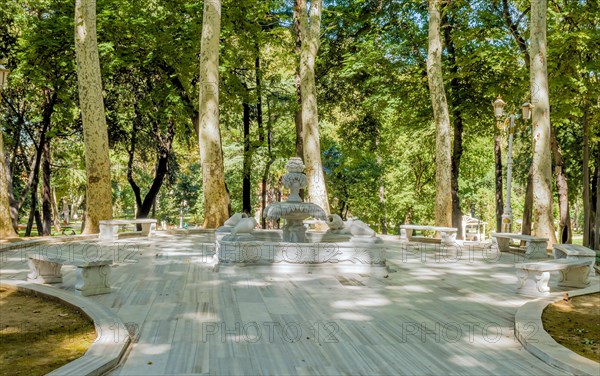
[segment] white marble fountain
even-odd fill
[[[302,200],[298,191],[306,187],[307,183],[303,161],[299,158],[291,158],[285,166],[288,172],[283,178],[283,185],[291,191],[286,202],[274,202],[265,209],[264,216],[267,220],[286,220],[282,230],[271,230],[255,229],[258,225],[255,218],[248,218],[244,213],[237,213],[227,220],[216,232],[216,255],[219,263],[268,264],[327,264],[369,266],[384,266],[386,258],[383,242],[364,222],[357,220],[344,222],[338,215],[327,215],[323,209],[317,205]],[[302,221],[310,217],[325,221],[329,228],[326,232],[307,231]]]

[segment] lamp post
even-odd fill
[[[508,104],[502,100],[501,96],[497,96],[499,97],[493,102],[494,112],[496,119],[496,124],[497,128],[508,132],[509,137],[508,142],[507,169],[507,178],[506,199],[502,217],[502,225],[501,232],[511,232],[512,223],[511,194],[512,172],[512,166],[513,162],[512,157],[512,152],[513,136],[516,131],[515,126],[515,121],[516,115],[513,110],[503,121],[502,118],[504,115],[504,107]],[[530,118],[531,114],[532,104],[525,102],[521,107],[523,120],[526,121]]]
[[[180,211],[180,223],[179,228],[181,229],[185,228],[185,214],[187,214],[187,202],[188,201],[184,200],[181,202]]]
[[[2,90],[6,84],[7,83],[8,75],[11,72],[2,64],[0,64],[0,91],[2,91]]]

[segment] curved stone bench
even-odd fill
[[[538,299],[532,301],[525,304],[518,309],[515,316],[515,336],[527,351],[548,364],[576,375],[583,375],[598,376],[600,369],[599,363],[582,356],[557,343],[544,329],[542,321],[542,314],[546,306],[562,299],[562,295],[553,295],[546,298]],[[600,291],[600,285],[596,284],[585,289],[567,292],[570,297],[595,293]]]

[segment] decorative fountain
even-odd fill
[[[248,218],[246,214],[238,213],[232,216],[216,232],[216,257],[219,263],[272,264],[276,263],[289,264],[327,264],[339,266],[355,266],[354,272],[366,272],[373,266],[385,266],[385,248],[381,239],[376,237],[376,233],[360,220],[343,221],[338,215],[327,215],[323,209],[314,203],[304,202],[298,192],[307,186],[307,178],[303,171],[305,166],[300,158],[290,158],[286,166],[288,173],[283,176],[283,185],[291,191],[286,201],[273,203],[266,207],[263,215],[268,220],[284,219],[285,223],[282,230],[256,230],[258,225],[255,218]],[[310,217],[325,221],[329,228],[327,232],[307,231],[302,221]]]
[[[265,208],[264,217],[268,220],[277,220],[283,218],[286,222],[282,229],[283,231],[283,240],[286,242],[299,243],[304,243],[306,228],[303,223],[303,220],[309,217],[322,220],[327,220],[327,215],[321,207],[312,203],[303,201],[299,194],[300,189],[306,188],[307,184],[307,178],[303,171],[305,167],[301,158],[295,157],[289,159],[285,169],[289,172],[284,175],[282,180],[284,187],[290,189],[290,194],[285,202],[276,202],[271,204]]]

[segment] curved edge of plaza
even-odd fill
[[[130,340],[129,336],[124,336],[123,340],[115,340],[115,328],[126,328],[122,321],[110,310],[90,300],[76,295],[68,291],[48,286],[17,280],[5,280],[0,281],[0,286],[8,286],[26,294],[41,295],[79,309],[93,321],[96,332],[96,338],[83,356],[49,373],[48,375],[97,375],[106,373],[116,367],[128,347]]]
[[[600,374],[600,364],[590,359],[584,357],[570,350],[556,342],[543,327],[542,316],[544,309],[549,305],[562,299],[562,292],[525,303],[517,311],[515,317],[515,335],[522,344],[526,350],[548,364],[576,375],[589,375],[594,376]],[[600,292],[600,284],[596,282],[591,286],[584,289],[569,291],[568,296],[572,297]]]

